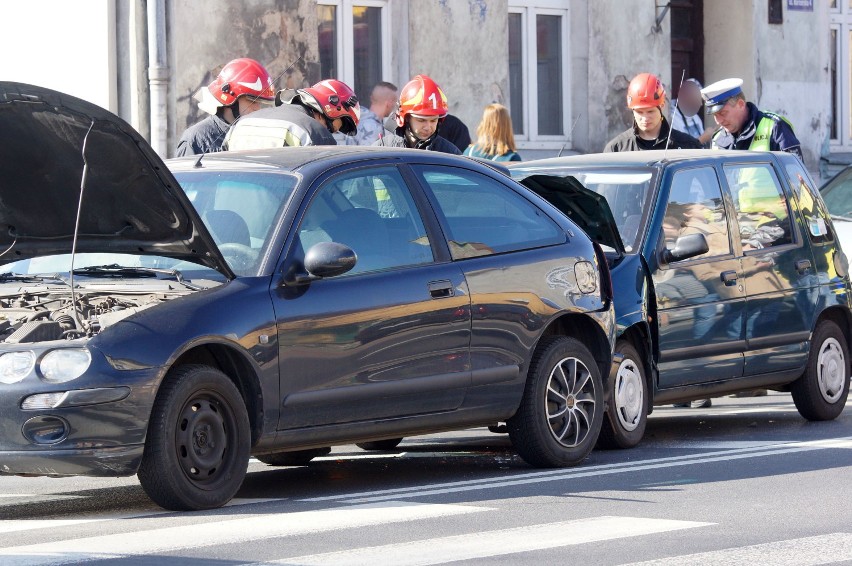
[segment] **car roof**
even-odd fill
[[[661,150],[597,153],[567,156],[523,162],[514,162],[508,165],[509,169],[522,169],[532,166],[538,167],[577,166],[608,166],[659,167],[669,163],[676,163],[686,161],[716,162],[721,161],[766,161],[766,153],[771,153],[784,159],[783,155],[790,155],[783,152],[764,152],[696,149],[688,150]]]
[[[374,146],[305,146],[225,152],[220,152],[170,159],[167,163],[170,169],[177,171],[208,168],[231,169],[235,168],[288,170],[294,172],[307,169],[317,165],[323,169],[355,161],[363,161],[385,159],[397,160],[413,163],[440,163],[460,165],[482,164],[477,160],[438,152],[404,148],[397,148]]]

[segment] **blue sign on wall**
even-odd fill
[[[802,11],[813,12],[814,0],[787,0],[787,9],[789,10]]]

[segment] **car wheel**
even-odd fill
[[[404,438],[395,438],[393,439],[387,439],[383,440],[358,443],[355,445],[364,450],[373,451],[387,451],[395,449],[401,442]]]
[[[797,409],[804,418],[814,421],[833,420],[843,411],[849,393],[850,377],[850,361],[846,337],[836,323],[826,320],[819,324],[813,335],[807,366],[803,375],[791,384],[791,393]]]
[[[331,452],[331,447],[310,449],[259,455],[255,457],[260,461],[268,465],[275,466],[302,466],[306,465],[312,460],[317,457],[325,456]]]
[[[536,467],[554,467],[575,465],[583,460],[594,447],[600,431],[604,409],[603,387],[597,363],[587,347],[574,338],[558,336],[544,338],[533,355],[521,404],[516,414],[506,422],[512,445],[525,461]]]
[[[160,388],[152,411],[142,461],[137,475],[144,490],[153,501],[166,509],[178,511],[218,508],[230,501],[242,484],[247,468],[251,443],[249,421],[243,399],[233,382],[220,371],[204,365],[186,365],[170,371]]]
[[[615,352],[624,355],[622,360],[610,381],[610,391],[606,404],[607,408],[597,446],[603,448],[613,449],[634,447],[640,442],[645,432],[647,416],[648,388],[642,359],[631,343],[625,340],[618,340],[615,347]]]

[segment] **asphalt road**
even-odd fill
[[[239,496],[226,508],[200,513],[166,513],[149,502],[134,478],[106,479],[0,477],[0,566],[79,563],[86,561],[139,565],[324,564],[437,564],[458,560],[465,564],[553,564],[610,565],[769,564],[773,565],[852,564],[852,405],[835,422],[811,423],[800,418],[787,394],[771,393],[768,397],[715,399],[712,409],[658,408],[651,417],[644,444],[629,451],[595,451],[583,465],[571,469],[535,470],[515,456],[506,437],[480,429],[408,439],[393,453],[367,453],[353,446],[340,447],[306,468],[272,468],[253,460]]]

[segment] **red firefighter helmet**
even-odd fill
[[[356,133],[360,117],[360,104],[353,90],[344,82],[334,79],[325,79],[310,87],[296,90],[299,99],[302,103],[316,110],[331,120],[342,118],[343,124],[340,129],[342,133],[351,135]]]
[[[405,124],[405,117],[410,114],[418,116],[436,116],[442,119],[447,115],[448,111],[447,99],[439,85],[426,75],[417,75],[403,87],[401,91],[397,116],[397,125],[402,128]]]
[[[660,81],[655,75],[648,73],[641,73],[633,78],[630,83],[627,92],[627,107],[631,109],[662,107],[665,101],[665,91]]]
[[[216,101],[215,106],[230,106],[235,103],[240,96],[250,96],[260,99],[273,100],[275,95],[273,85],[273,80],[265,68],[258,62],[249,58],[238,58],[227,63],[212,82],[206,87]]]

